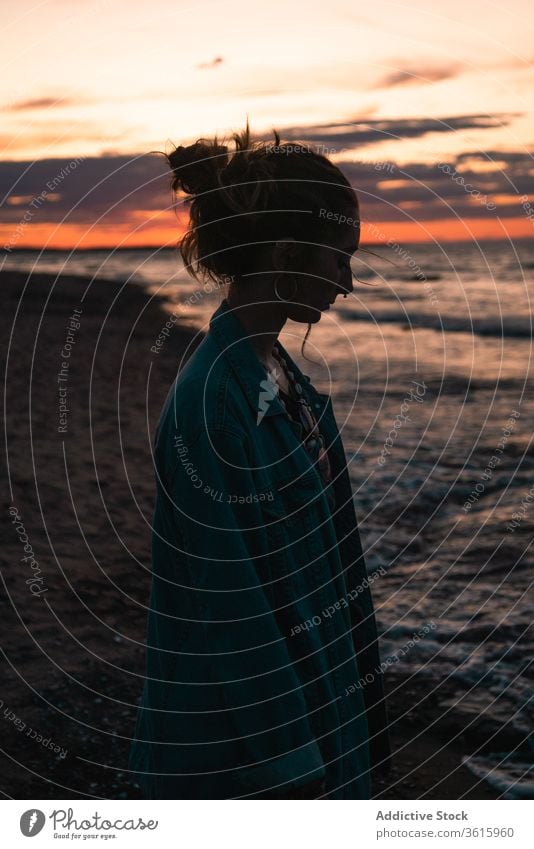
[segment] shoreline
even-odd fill
[[[11,499],[3,505],[6,520],[3,571],[9,598],[3,607],[4,688],[1,705],[15,717],[4,721],[5,753],[1,755],[2,774],[10,777],[2,791],[7,798],[142,798],[128,777],[127,754],[144,673],[144,642],[150,577],[150,527],[155,485],[150,451],[156,423],[181,359],[202,340],[197,331],[176,321],[156,354],[151,349],[169,318],[159,296],[150,296],[139,283],[120,284],[61,274],[50,294],[55,275],[33,273],[25,295],[19,304],[26,273],[3,271],[0,276],[5,302],[2,339],[12,339],[8,362],[6,420]],[[499,798],[499,793],[460,764],[466,741],[448,743],[446,723],[427,730],[439,707],[439,694],[432,700],[424,699],[428,684],[413,678],[403,683],[389,703],[395,761],[391,777],[376,784],[375,799],[420,799]],[[31,567],[21,561],[25,545],[30,545],[45,593],[33,593],[26,582]],[[13,530],[8,510],[16,507],[28,542]],[[48,740],[61,749],[59,755],[43,744]],[[409,702],[418,708],[402,717]],[[37,732],[31,738],[23,729]]]

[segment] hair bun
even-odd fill
[[[188,228],[180,237],[179,245],[184,267],[196,280],[210,279],[215,282],[241,281],[252,270],[269,267],[269,246],[290,235],[298,243],[309,245],[336,244],[340,226],[333,221],[323,221],[325,209],[348,209],[347,218],[358,208],[357,196],[347,178],[328,158],[299,142],[281,142],[278,132],[274,130],[274,144],[252,139],[248,119],[245,129],[232,135],[227,147],[225,137],[200,138],[192,145],[176,147],[172,153],[163,153],[173,173],[172,188],[177,194],[180,190],[190,202]]]
[[[228,147],[202,139],[189,146],[178,146],[167,158],[173,173],[172,190],[180,190],[189,195],[196,195],[217,187],[220,183],[219,178],[220,171],[228,164]]]

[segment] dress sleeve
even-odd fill
[[[180,455],[169,484],[169,495],[173,503],[173,513],[183,539],[192,588],[201,603],[204,643],[210,655],[212,674],[236,728],[236,750],[245,755],[237,761],[236,777],[251,791],[300,787],[326,775],[319,747],[311,731],[302,685],[261,580],[262,564],[269,555],[264,516],[248,458],[246,434],[227,430],[215,433],[202,430],[192,443],[179,442]]]

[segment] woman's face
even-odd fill
[[[339,233],[335,229],[335,224],[330,227],[328,244],[305,249],[303,265],[296,263],[294,276],[290,273],[288,283],[280,283],[279,290],[283,296],[290,295],[294,289],[293,280],[298,282],[296,293],[287,304],[287,318],[298,322],[315,323],[319,321],[323,312],[329,309],[339,295],[350,294],[353,290],[353,278],[350,263],[353,253],[358,249],[360,233],[358,209],[344,214],[354,224],[338,223]]]

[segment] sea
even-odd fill
[[[533,359],[534,239],[514,241],[366,245],[353,259],[354,291],[314,324],[301,353],[306,326],[287,322],[280,339],[320,391],[330,393],[343,439],[381,639],[381,655],[391,691],[412,677],[440,695],[439,721],[446,721],[466,750],[465,767],[494,786],[506,798],[534,798],[534,687],[533,652],[534,404]],[[175,249],[16,252],[0,257],[0,268],[99,278],[141,285],[175,317],[174,324],[205,330],[210,316],[226,292],[224,287],[202,284],[187,275]]]

